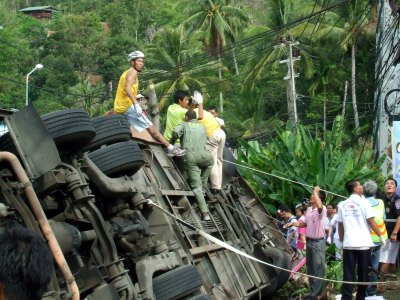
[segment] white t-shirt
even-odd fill
[[[224,126],[225,126],[224,120],[218,117],[216,117],[216,121],[218,122],[221,127]]]
[[[368,200],[353,193],[349,198],[338,205],[337,221],[343,223],[344,233],[343,248],[347,249],[364,250],[374,246],[370,233],[370,229],[366,219],[375,217]]]
[[[330,222],[330,225],[335,228],[334,239],[335,239],[339,240],[338,225],[337,218],[337,214],[335,214],[332,218]]]

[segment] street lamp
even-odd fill
[[[29,102],[28,98],[29,84],[29,77],[34,71],[39,70],[43,68],[43,65],[41,64],[37,64],[34,69],[29,72],[26,77],[26,106],[28,106]]]

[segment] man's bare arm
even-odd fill
[[[198,105],[198,118],[196,119],[201,120],[204,118],[204,111],[203,104],[201,103],[199,104]]]
[[[134,104],[138,103],[136,99],[136,95],[133,94],[132,89],[133,84],[136,82],[138,76],[136,70],[130,70],[127,72],[126,79],[125,77],[126,81],[125,91],[127,95],[131,100],[133,104]]]
[[[396,220],[395,226],[393,230],[392,234],[390,238],[391,241],[396,241],[397,239],[397,234],[400,228],[400,216],[398,216]]]
[[[283,227],[288,228],[289,228],[293,226],[301,228],[303,227],[307,227],[307,224],[305,222],[301,221],[296,221],[288,223]]]
[[[342,222],[338,222],[338,226],[339,240],[343,242],[344,236],[344,229],[343,224]]]
[[[316,186],[314,189],[314,197],[317,209],[318,209],[318,213],[321,214],[323,209],[323,205],[321,200],[319,196],[320,187]]]

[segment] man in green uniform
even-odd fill
[[[179,137],[182,149],[186,149],[186,155],[184,158],[184,168],[189,177],[190,184],[200,210],[202,213],[204,221],[210,220],[208,208],[203,193],[203,187],[206,188],[208,179],[210,175],[214,162],[210,153],[206,148],[207,138],[207,134],[203,125],[202,125],[197,122],[197,116],[196,112],[192,110],[188,110],[185,114],[185,122],[177,126],[173,131],[170,143],[174,144]]]

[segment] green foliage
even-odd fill
[[[335,260],[335,253],[342,250],[338,249],[334,243],[332,243],[327,247],[326,252],[326,262],[325,275],[327,279],[342,281],[343,279],[343,264],[342,260]],[[339,291],[341,284],[339,283],[327,282],[326,287],[327,289],[335,291]]]
[[[379,168],[380,164],[373,164],[373,153],[369,150],[365,151],[358,156],[354,148],[343,149],[342,144],[344,135],[342,118],[337,116],[332,131],[328,135],[325,143],[320,139],[312,136],[307,127],[299,125],[295,132],[275,127],[276,136],[263,148],[258,142],[252,141],[248,142],[240,141],[240,146],[238,157],[238,161],[258,170],[266,172],[312,186],[318,185],[323,189],[342,195],[346,195],[344,187],[345,182],[352,178],[357,178],[362,181],[375,177],[381,172]],[[243,168],[241,172],[262,197],[265,203],[276,204],[285,203],[293,206],[298,200],[312,193],[312,188],[292,183],[261,173],[247,170]],[[337,202],[341,199],[328,194],[327,203]]]
[[[287,120],[286,83],[282,78],[287,75],[287,68],[278,62],[286,57],[285,50],[271,48],[289,35],[300,41],[301,61],[296,63],[300,76],[296,81],[299,117],[306,124],[314,124],[310,128],[322,136],[323,103],[327,102],[327,117],[328,129],[332,127],[334,117],[341,113],[345,81],[350,81],[350,56],[340,44],[353,33],[358,33],[349,42],[357,41],[357,93],[360,100],[359,110],[363,130],[357,131],[365,136],[371,133],[374,86],[374,40],[369,38],[359,38],[360,34],[367,37],[374,33],[373,22],[369,16],[363,18],[371,1],[365,0],[352,1],[350,5],[302,23],[291,29],[266,33],[328,5],[326,1],[306,0],[302,1],[286,0],[257,0],[235,1],[224,0],[204,1],[173,1],[139,0],[52,0],[45,3],[38,0],[14,0],[0,2],[0,25],[5,28],[0,30],[0,102],[3,107],[23,108],[25,76],[38,62],[46,67],[30,76],[30,98],[42,113],[77,105],[89,94],[85,89],[95,89],[101,97],[95,101],[103,104],[102,109],[110,108],[120,74],[129,66],[126,59],[126,54],[139,48],[146,53],[146,69],[141,75],[141,90],[145,90],[150,81],[157,85],[157,94],[162,105],[171,99],[171,95],[177,87],[191,90],[200,89],[207,94],[207,104],[217,104],[219,92],[224,92],[224,111],[222,115],[228,126],[228,138],[234,144],[238,137],[252,138],[260,136],[259,142],[265,141],[266,134],[276,126],[282,126]],[[44,5],[51,5],[57,9],[52,20],[39,20],[16,12],[22,7]],[[350,102],[346,108],[346,132],[353,132]],[[356,20],[365,20],[358,32],[354,32]],[[89,109],[94,115],[102,111],[95,105]],[[94,77],[98,77],[92,87],[85,83]],[[217,73],[222,66],[222,79],[216,79]],[[179,31],[178,26],[183,23],[185,27]],[[219,59],[209,54],[221,54]],[[240,74],[235,73],[236,65]]]
[[[209,52],[214,55],[220,55],[223,46],[228,45],[228,41],[234,41],[236,33],[241,31],[246,25],[248,21],[247,17],[239,7],[229,5],[230,1],[222,0],[211,0],[207,1],[199,0],[194,1],[188,1],[187,8],[188,13],[190,16],[185,20],[183,24],[189,31],[189,33],[199,30],[202,34],[204,42]]]
[[[205,94],[207,101],[207,90],[206,85],[217,80],[212,76],[215,64],[211,63],[207,63],[190,68],[190,62],[195,55],[201,53],[201,45],[198,40],[186,34],[183,27],[181,26],[175,29],[167,27],[154,37],[154,44],[146,49],[149,57],[151,72],[148,76],[152,78],[155,82],[155,86],[160,98],[159,105],[162,110],[165,107],[167,102],[172,98],[175,91],[180,89],[185,90],[198,90]],[[217,67],[222,67],[222,65],[217,65]],[[172,72],[173,76],[168,75]]]

